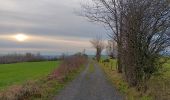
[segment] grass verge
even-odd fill
[[[89,73],[93,73],[95,71],[94,67],[94,63],[95,62],[91,61],[88,71]]]
[[[134,88],[133,87],[129,87],[128,84],[124,79],[122,74],[117,73],[116,66],[116,60],[112,60],[110,63],[105,63],[103,64],[101,63],[102,68],[106,74],[108,79],[109,80],[110,80],[117,89],[123,94],[124,94],[126,100],[170,100],[170,61],[164,65],[164,69],[165,71],[161,74],[163,75],[154,76],[149,80],[147,84],[148,84],[148,91],[146,93],[142,93],[138,91]]]

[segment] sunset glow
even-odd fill
[[[18,34],[14,36],[17,41],[22,42],[26,41],[28,38],[29,37],[24,34]]]

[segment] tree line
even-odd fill
[[[52,60],[56,60],[59,59],[55,57],[53,58],[47,58],[43,57],[40,53],[35,54],[29,53],[25,53],[27,54],[11,54],[0,56],[0,64],[8,64],[12,63],[25,62],[32,62],[45,61]]]
[[[159,72],[163,65],[165,61],[162,59],[162,55],[170,45],[170,39],[167,34],[170,34],[170,4],[169,0],[90,0],[89,3],[82,4],[82,11],[83,11],[82,15],[87,18],[91,21],[100,23],[110,30],[109,36],[112,44],[117,43],[117,68],[118,72],[123,74],[126,80],[130,86],[134,86],[139,90],[144,90],[145,92],[147,88],[146,83],[155,73]],[[97,51],[96,55],[99,62],[101,51],[103,48],[103,43],[100,38],[93,39],[91,42]],[[113,51],[111,48],[107,50]],[[109,48],[113,46],[107,47]]]

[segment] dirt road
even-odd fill
[[[101,69],[98,64],[94,63],[93,64],[91,67],[95,67],[93,68],[88,67],[91,65],[89,64],[88,64],[85,70],[72,82],[67,86],[65,88],[62,92],[53,99],[56,100],[123,100],[122,96],[119,95],[119,94],[107,80],[105,76],[105,75]],[[89,71],[89,68],[92,69],[92,71]]]

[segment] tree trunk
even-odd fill
[[[121,51],[121,46],[118,42],[118,54],[117,63],[117,67],[118,73],[122,73],[122,65],[123,67],[122,62],[122,53],[121,55],[122,51],[121,53],[122,49]]]

